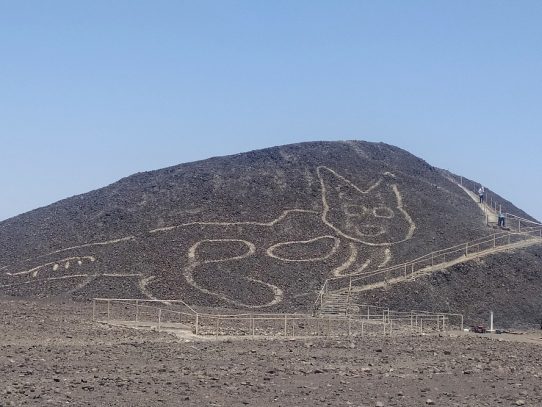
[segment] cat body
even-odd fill
[[[401,195],[392,174],[385,174],[363,190],[331,168],[321,166],[315,169],[321,188],[321,210],[297,208],[285,210],[273,219],[225,222],[211,222],[199,221],[153,229],[140,236],[128,236],[111,241],[91,243],[60,250],[4,268],[0,289],[9,292],[12,287],[27,287],[31,290],[33,285],[42,283],[60,285],[59,291],[75,292],[104,278],[137,282],[137,289],[149,298],[188,298],[194,303],[210,303],[252,308],[272,307],[287,299],[291,302],[316,292],[326,278],[359,273],[387,265],[392,259],[392,247],[411,238],[415,229],[414,223],[404,208]]]

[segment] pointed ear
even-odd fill
[[[321,166],[317,168],[318,176],[321,182],[323,197],[329,206],[334,206],[341,201],[355,201],[361,198],[363,199],[370,193],[371,193],[381,185],[383,179],[379,179],[369,185],[369,186],[365,191],[357,187],[357,186],[347,179],[331,169],[326,167]]]

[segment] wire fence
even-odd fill
[[[429,271],[432,267],[447,265],[456,261],[461,261],[480,254],[536,238],[542,238],[542,227],[524,227],[522,232],[500,232],[461,244],[429,253],[408,262],[384,268],[362,273],[330,278],[325,281],[315,303],[315,309],[321,308],[326,295],[331,292],[354,291],[377,284],[406,280],[423,271]]]
[[[281,337],[285,338],[306,337],[357,337],[389,335],[418,334],[447,331],[453,329],[462,329],[463,319],[459,314],[432,313],[421,311],[406,313],[382,309],[382,313],[365,314],[359,313],[350,315],[346,318],[336,316],[318,317],[306,314],[241,314],[227,315],[200,313],[195,311],[186,312],[171,308],[175,301],[161,302],[161,306],[149,305],[144,300],[128,299],[113,299],[93,298],[92,317],[93,321],[122,325],[137,328],[151,328],[160,331],[183,331],[197,336],[216,337],[234,336],[241,337]]]

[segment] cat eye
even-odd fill
[[[373,214],[375,217],[382,218],[390,219],[394,217],[394,212],[390,208],[381,206],[382,207],[377,207],[373,208]]]
[[[346,214],[352,216],[359,216],[364,215],[368,212],[368,208],[362,205],[350,204],[346,204],[348,205],[343,205],[343,209]]]

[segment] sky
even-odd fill
[[[542,1],[460,0],[448,1],[388,0],[204,1],[123,0],[62,1],[0,0],[0,220],[106,185],[131,174],[211,157],[303,141],[352,139],[383,142],[404,148],[431,164],[482,182],[537,218],[542,220],[542,23]]]

